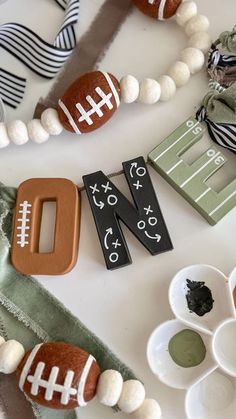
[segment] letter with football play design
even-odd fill
[[[226,158],[217,148],[212,147],[204,152],[202,156],[195,161],[190,165],[186,163],[181,155],[202,138],[205,130],[204,126],[192,116],[179,127],[150,153],[148,157],[155,169],[204,217],[212,226],[220,220],[232,209],[236,206],[236,178],[219,192],[214,191],[207,183],[208,179],[226,163]]]
[[[93,214],[96,225],[107,268],[109,270],[123,267],[132,262],[127,245],[122,232],[119,221],[122,220],[124,223],[149,252],[153,255],[170,250],[173,248],[169,234],[163,217],[160,208],[144,159],[140,157],[123,163],[124,172],[135,203],[135,206],[122,194],[103,172],[99,171],[83,177],[85,187]]]
[[[79,239],[80,221],[80,198],[78,189],[74,183],[66,179],[60,179],[30,179],[22,183],[18,189],[16,205],[15,211],[12,250],[12,261],[14,268],[24,274],[39,275],[61,275],[70,271],[74,266],[77,260]],[[56,218],[53,251],[48,253],[41,253],[39,250],[39,243],[41,227],[43,204],[50,201],[56,203]]]

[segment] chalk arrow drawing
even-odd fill
[[[112,228],[108,228],[106,231],[106,234],[104,238],[104,244],[106,249],[109,249],[109,247],[107,243],[107,240],[109,235],[113,235],[113,231]]]
[[[133,179],[133,170],[135,167],[136,169],[138,165],[137,162],[133,162],[131,165],[130,170],[130,175]]]
[[[102,201],[98,202],[96,200],[95,196],[93,196],[93,200],[95,205],[101,209],[103,209],[104,205],[105,205]]]
[[[158,243],[161,239],[161,236],[160,235],[156,233],[155,236],[148,235],[150,234],[145,230],[145,235],[149,238],[153,240],[156,240]]]

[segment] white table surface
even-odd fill
[[[155,257],[150,256],[125,227],[124,231],[133,260],[133,265],[111,272],[106,270],[95,226],[86,196],[82,193],[82,217],[80,247],[78,263],[71,273],[60,277],[39,277],[39,281],[77,316],[129,365],[144,382],[149,397],[157,398],[161,404],[164,419],[184,419],[184,393],[167,387],[159,382],[148,368],[145,352],[148,338],[153,329],[162,322],[173,317],[168,304],[168,286],[175,273],[184,266],[197,263],[213,264],[227,274],[234,268],[236,260],[235,239],[236,223],[236,213],[235,209],[213,228],[175,191],[154,170],[149,169],[174,245],[174,250]],[[25,179],[33,177],[66,177],[81,185],[82,175],[102,169],[106,173],[120,170],[122,162],[140,155],[145,156],[174,129],[195,111],[207,88],[207,78],[204,71],[192,78],[188,85],[181,89],[170,103],[147,107],[138,104],[122,106],[109,124],[94,133],[76,138],[65,133],[59,138],[52,139],[44,145],[38,146],[30,143],[21,148],[12,147],[0,151],[0,178],[5,184],[17,186]],[[139,77],[155,77],[165,72],[172,61],[178,59],[181,50],[186,44],[186,38],[174,22],[156,23],[134,10],[123,26],[99,67],[114,73],[118,78],[125,74],[133,74]],[[2,23],[15,21],[26,24],[48,40],[53,40],[62,19],[62,13],[52,0],[8,0],[0,8]],[[8,111],[8,119],[16,118],[29,119],[39,97],[45,95],[51,84],[34,75],[7,53],[1,50],[1,66],[22,76],[27,76],[28,84],[24,102],[17,111]],[[235,23],[236,5],[234,0],[225,0],[224,5],[218,0],[198,0],[199,11],[210,18],[212,39],[216,38],[221,31],[231,29]],[[81,11],[78,35],[82,34],[103,0],[81,0]],[[229,163],[210,181],[219,189],[235,176],[235,157],[225,151]],[[111,410],[102,407],[95,401],[79,413],[81,419],[109,419],[114,416]],[[210,140],[206,137],[192,152],[190,159],[198,155],[201,147],[205,149]],[[121,175],[113,181],[126,193],[127,184]],[[126,415],[118,414],[117,419],[124,419]]]

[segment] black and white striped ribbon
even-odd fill
[[[219,49],[214,46],[213,45],[209,53],[208,66],[208,68],[215,67],[221,67],[232,66],[236,66],[236,56],[234,55],[229,55],[221,54],[219,50]]]
[[[209,134],[212,140],[221,146],[228,149],[234,153],[236,153],[236,124],[216,123],[212,121],[207,117],[207,113],[205,107],[201,107],[198,111],[196,115],[197,119],[201,122],[204,121],[206,122]]]
[[[13,108],[16,108],[21,102],[23,98],[25,90],[26,84],[26,79],[24,78],[19,77],[5,70],[0,68],[0,96],[3,102],[7,105]]]
[[[46,78],[51,78],[55,77],[70,55],[73,49],[76,44],[76,40],[74,26],[78,20],[79,10],[79,0],[54,0],[63,8],[65,8],[65,17],[61,28],[57,36],[53,45],[44,40],[31,30],[23,25],[16,23],[11,23],[0,25],[0,46],[17,58],[35,73]]]

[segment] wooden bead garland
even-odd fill
[[[0,335],[0,372],[6,374],[16,373],[18,380],[20,390],[24,392],[30,400],[43,406],[53,409],[73,409],[86,406],[88,402],[96,396],[101,404],[111,407],[118,406],[122,412],[130,414],[133,419],[161,419],[161,410],[159,405],[155,400],[149,399],[145,399],[145,390],[143,384],[137,380],[129,380],[123,383],[123,378],[119,372],[114,370],[108,370],[101,373],[100,369],[94,357],[85,351],[72,345],[60,342],[50,342],[38,344],[32,349],[26,353],[22,345],[18,342],[14,340],[5,341]]]
[[[194,1],[170,0],[133,0],[134,4],[144,13],[159,20],[163,20],[175,15],[176,23],[184,28],[185,32],[189,38],[188,47],[181,52],[180,59],[171,65],[169,70],[157,80],[146,78],[139,82],[133,75],[127,75],[121,78],[120,82],[111,74],[100,71],[96,71],[85,74],[73,83],[59,101],[58,110],[50,108],[45,110],[41,116],[41,120],[35,118],[26,125],[21,121],[14,121],[7,125],[0,123],[0,148],[6,147],[12,142],[17,145],[22,145],[27,143],[29,139],[38,144],[46,142],[51,135],[59,136],[64,129],[79,134],[90,132],[102,126],[113,116],[120,104],[120,100],[128,104],[137,101],[150,105],[162,101],[168,101],[175,95],[177,88],[183,86],[189,81],[190,75],[200,71],[204,65],[205,59],[204,55],[211,46],[211,40],[208,33],[209,21],[206,17],[197,13],[197,6]]]

